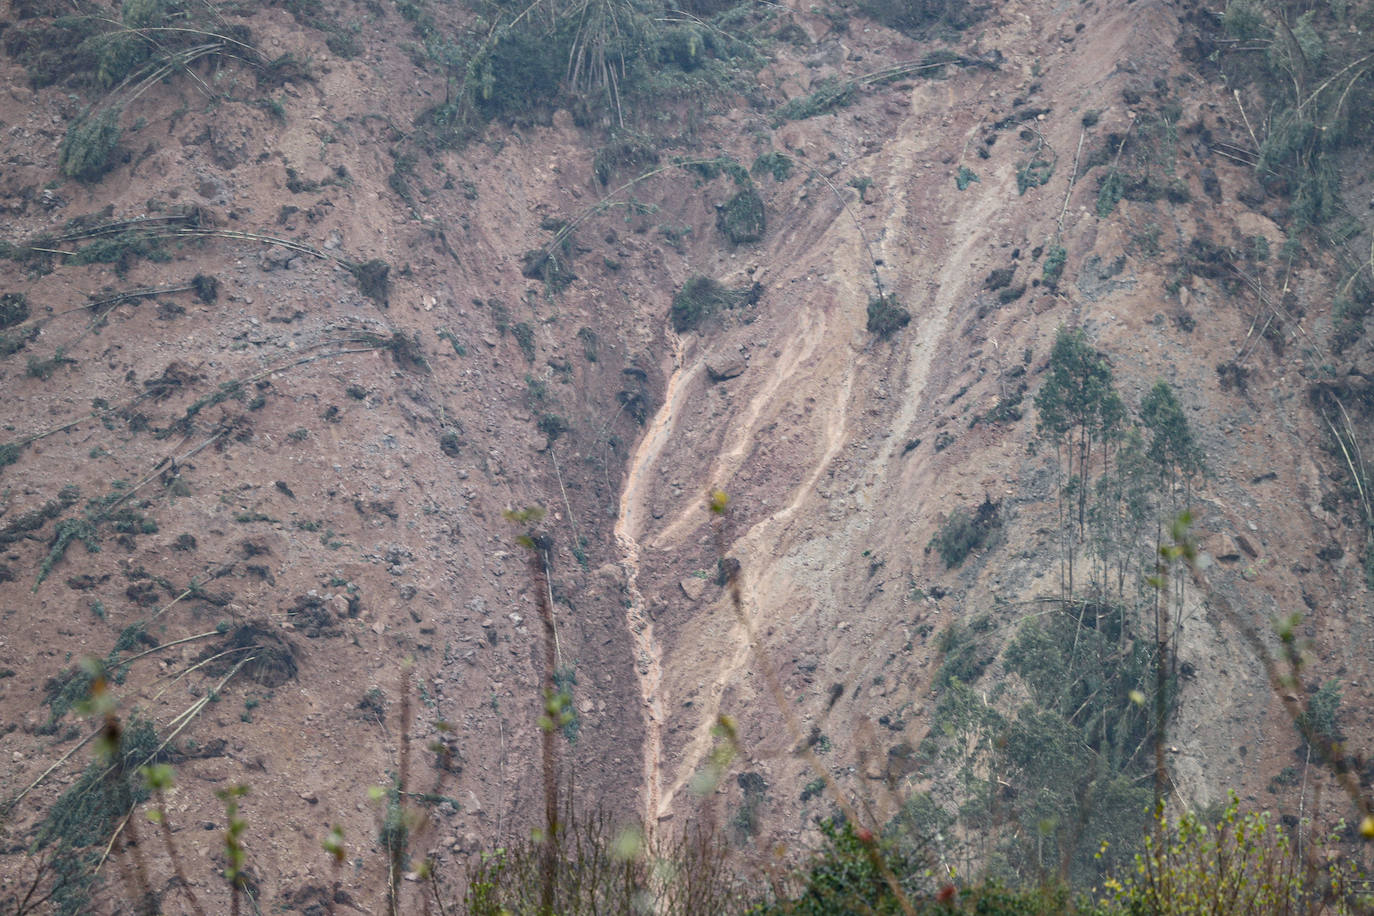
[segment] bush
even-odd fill
[[[657,165],[660,157],[656,146],[651,138],[629,131],[614,131],[609,142],[597,150],[593,162],[593,173],[601,185],[607,186],[614,175],[626,169],[642,172]]]
[[[1055,162],[1036,156],[1019,167],[1017,173],[1018,192],[1023,195],[1027,190],[1045,185],[1049,182],[1054,173]]]
[[[754,176],[761,176],[770,173],[776,182],[783,182],[790,176],[794,165],[793,160],[785,154],[775,151],[758,156],[752,166],[751,171]]]
[[[984,8],[967,0],[864,0],[860,6],[865,15],[886,26],[911,37],[925,37],[938,30],[962,30],[974,24],[983,16]]]
[[[899,304],[896,294],[891,294],[874,296],[869,301],[867,308],[867,330],[881,338],[886,338],[907,325],[911,319],[909,311]]]
[[[0,297],[0,329],[8,328],[25,320],[30,316],[30,311],[25,297],[18,293],[7,293]]]
[[[120,106],[112,106],[97,114],[89,115],[73,124],[66,134],[59,153],[59,170],[63,176],[89,183],[97,181],[113,167],[113,156],[122,132],[118,122],[121,111]]]
[[[1235,914],[1246,913],[1279,914],[1288,913],[1351,912],[1342,904],[1354,888],[1350,867],[1333,857],[1328,860],[1319,846],[1304,856],[1292,847],[1287,832],[1270,823],[1267,813],[1241,813],[1234,794],[1215,824],[1189,812],[1171,826],[1159,817],[1157,833],[1145,837],[1145,851],[1136,857],[1135,868],[1123,879],[1110,879],[1104,883],[1119,911],[1167,916],[1201,913]]]
[[[674,297],[671,308],[671,319],[675,330],[680,333],[695,329],[723,308],[732,308],[741,303],[748,295],[744,292],[730,289],[712,278],[701,275],[696,275],[688,279]]]
[[[955,509],[932,539],[929,546],[936,549],[948,569],[960,564],[972,552],[985,544],[989,536],[1000,524],[998,513],[999,505],[986,498],[974,513],[962,508]]]
[[[763,202],[755,189],[751,186],[740,191],[718,208],[717,219],[717,226],[733,244],[751,243],[761,240],[766,227],[766,216]]]
[[[101,759],[92,762],[74,784],[59,797],[39,827],[36,843],[37,850],[53,847],[52,912],[65,916],[91,912],[91,894],[95,887],[94,865],[99,857],[97,852],[109,839],[116,826],[135,805],[147,798],[147,790],[135,773],[137,768],[153,762],[159,743],[157,734],[149,720],[136,716],[131,718],[107,760]]]
[[[791,99],[778,108],[773,119],[775,126],[787,121],[803,120],[825,114],[853,103],[857,96],[857,85],[851,81],[842,82],[831,76],[818,82],[816,89],[805,96]]]
[[[373,259],[353,266],[351,268],[361,293],[384,307],[389,303],[390,284],[389,277],[390,266],[385,260]]]
[[[1055,245],[1049,249],[1043,266],[1042,275],[1045,284],[1052,288],[1057,287],[1067,260],[1067,251],[1062,245]]]

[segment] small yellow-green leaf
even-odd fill
[[[708,505],[711,512],[717,515],[723,515],[727,509],[730,498],[726,492],[720,489],[713,489],[709,495]]]

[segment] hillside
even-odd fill
[[[556,625],[557,685],[571,696],[558,765],[578,806],[669,833],[704,819],[724,826],[744,860],[773,845],[804,849],[835,802],[818,784],[816,762],[879,822],[900,813],[960,868],[1034,872],[1024,831],[979,834],[978,823],[1049,824],[1052,861],[1087,861],[1103,821],[1130,823],[1150,791],[1152,725],[1130,692],[1150,684],[1161,602],[1171,662],[1167,788],[1179,809],[1213,806],[1234,789],[1245,804],[1332,821],[1350,806],[1305,749],[1244,630],[1279,648],[1274,622],[1291,616],[1311,658],[1294,693],[1358,756],[1372,737],[1365,449],[1369,448],[1370,159],[1359,138],[1288,147],[1275,74],[1289,74],[1323,130],[1368,124],[1367,4],[1319,10],[1294,32],[1259,5],[1223,11],[1161,2],[688,6],[680,9],[354,2],[61,4],[13,0],[4,14],[0,408],[0,734],[4,900],[57,845],[54,811],[105,824],[68,791],[93,757],[82,657],[105,659],[118,715],[176,774],[166,807],[197,892],[225,912],[222,789],[242,783],[247,862],[261,903],[304,912],[333,881],[370,913],[387,883],[385,785],[431,794],[410,842],[445,868],[528,832],[539,816],[545,581]],[[1066,328],[1111,371],[1091,403],[1120,406],[1056,437],[1044,409]],[[1145,585],[1163,531],[1189,506],[1207,581],[1176,568],[1161,590]],[[1149,449],[1172,403],[1192,449],[1165,460]],[[720,755],[722,714],[738,728],[728,768],[704,798],[691,787]],[[507,510],[544,507],[535,572]],[[148,865],[169,913],[181,903],[160,852]],[[341,826],[348,865],[334,872],[319,844]],[[717,573],[737,560],[742,613]],[[707,493],[728,493],[729,514],[713,524]],[[1315,191],[1302,167],[1335,178]]]

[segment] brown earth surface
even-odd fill
[[[96,725],[73,712],[51,725],[44,695],[84,656],[106,657],[127,626],[142,622],[151,648],[112,689],[122,712],[148,717],[183,750],[168,808],[198,892],[218,902],[224,812],[215,790],[246,783],[247,854],[265,901],[286,904],[336,879],[368,913],[378,911],[387,867],[368,786],[389,784],[408,749],[415,786],[445,795],[416,842],[446,865],[525,832],[539,813],[539,600],[505,509],[546,506],[561,667],[573,669],[580,729],[562,764],[579,802],[670,831],[711,809],[722,822],[740,805],[741,783],[731,777],[706,799],[691,791],[725,713],[739,724],[737,771],[766,781],[759,835],[798,849],[828,800],[793,801],[815,775],[799,747],[818,728],[832,749],[822,758],[844,792],[886,814],[925,777],[888,768],[890,750],[925,737],[941,628],[986,612],[1004,634],[1060,592],[1052,453],[1036,449],[1032,395],[1059,326],[1081,326],[1112,359],[1122,397],[1134,408],[1157,378],[1173,384],[1205,449],[1208,472],[1192,504],[1213,587],[1258,625],[1299,610],[1316,654],[1311,680],[1339,679],[1352,746],[1368,745],[1371,628],[1353,511],[1330,499],[1341,473],[1307,393],[1327,350],[1330,263],[1253,264],[1257,286],[1173,271],[1192,239],[1285,241],[1271,210],[1239,202],[1253,173],[1212,150],[1199,132],[1248,148],[1243,116],[1224,84],[1179,57],[1187,10],[1176,4],[1011,0],[956,42],[970,58],[1000,52],[1000,64],[866,86],[851,108],[774,128],[771,108],[733,97],[685,128],[665,155],[754,157],[775,148],[798,163],[787,180],[759,179],[770,227],[760,244],[730,246],[715,227],[732,182],[670,172],[633,189],[640,206],[604,208],[592,161],[601,139],[559,110],[544,125],[492,129],[465,148],[420,156],[406,203],[389,183],[404,134],[445,85],[408,58],[398,12],[349,5],[365,52],[346,61],[279,8],[246,16],[264,55],[308,58],[317,75],[267,92],[234,60],[153,87],[125,113],[128,160],[95,185],[57,179],[57,149],[82,100],[57,87],[32,91],[15,60],[1,58],[5,242],[56,233],[78,214],[120,219],[195,212],[215,236],[171,240],[168,261],[58,266],[46,275],[0,261],[0,291],[26,295],[39,336],[0,363],[4,443],[27,443],[0,476],[0,529],[78,486],[61,518],[108,494],[148,519],[102,530],[98,553],[74,542],[36,585],[56,532],[56,516],[0,546],[0,713],[0,800],[19,799],[5,814],[0,874],[9,888],[24,880],[32,827],[82,769]],[[1252,804],[1298,806],[1265,790],[1297,743],[1257,659],[1200,586],[1186,589],[1180,656],[1189,665],[1168,762],[1182,804],[1206,805],[1233,788]],[[778,12],[806,33],[757,75],[770,107],[829,76],[858,77],[929,49],[856,16],[845,35],[807,4]],[[1124,202],[1106,219],[1095,214],[1099,176],[1085,165],[1167,99],[1182,107],[1174,176],[1189,188],[1189,201]],[[667,321],[672,294],[694,274],[764,290],[758,304],[679,336]],[[1001,502],[1002,534],[953,571],[925,547],[949,512],[987,499]],[[578,219],[574,282],[557,295],[521,275],[521,255],[550,241],[547,219]],[[718,486],[731,497],[723,551],[742,565],[744,620],[715,581],[718,549],[704,495]],[[880,340],[864,326],[875,278],[912,311],[906,329]],[[1041,144],[1057,162],[1049,183],[1018,192],[1017,171]],[[365,295],[344,262],[390,264],[386,301]],[[1023,378],[1030,387],[1019,419],[974,423]],[[1266,303],[1288,291],[1301,304],[1272,344]],[[343,827],[348,863],[334,876],[319,843],[333,824]],[[1063,282],[1041,283],[1043,252],[1058,237],[1068,252]],[[115,300],[119,293],[182,286],[199,274],[219,280],[213,300],[183,289]],[[1003,303],[984,280],[1004,267],[1026,293]],[[1248,368],[1244,390],[1222,388],[1218,364]],[[60,359],[46,379],[29,373],[28,356]],[[456,752],[447,771],[425,747],[438,739]],[[281,122],[253,102],[267,93],[286,109]],[[540,420],[556,413],[569,429],[551,437]],[[231,237],[234,232],[267,235],[302,247]],[[979,179],[958,191],[961,166]]]

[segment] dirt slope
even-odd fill
[[[1123,397],[1133,408],[1158,377],[1176,387],[1207,454],[1194,514],[1219,587],[1258,622],[1305,607],[1322,678],[1340,677],[1351,738],[1369,735],[1360,542],[1327,495],[1336,488],[1305,388],[1328,323],[1320,262],[1275,279],[1304,298],[1307,318],[1284,331],[1287,348],[1258,344],[1254,300],[1199,272],[1166,289],[1193,238],[1284,241],[1270,217],[1236,200],[1253,179],[1185,130],[1172,167],[1188,201],[1127,202],[1102,219],[1088,160],[1166,101],[1219,138],[1239,132],[1233,98],[1179,60],[1180,9],[1164,2],[1062,4],[1007,2],[954,43],[969,65],[865,84],[850,108],[775,125],[772,107],[829,77],[860,77],[930,50],[855,15],[846,33],[804,4],[784,14],[806,35],[759,73],[759,100],[733,99],[676,138],[664,155],[754,157],[776,149],[796,161],[790,178],[756,178],[770,225],[761,243],[730,246],[715,227],[731,178],[669,173],[588,214],[607,192],[592,171],[600,136],[568,115],[402,162],[414,116],[445,95],[444,80],[410,61],[398,11],[358,4],[360,55],[345,60],[277,7],[242,16],[266,58],[291,52],[313,72],[275,83],[233,58],[196,71],[217,99],[183,76],[155,86],[124,112],[126,159],[97,184],[58,179],[57,151],[79,98],[55,86],[31,91],[18,61],[4,58],[5,240],[13,245],[61,235],[79,215],[114,221],[170,216],[185,233],[123,263],[0,262],[0,292],[24,294],[39,334],[2,362],[4,442],[22,446],[0,477],[0,615],[0,798],[24,797],[5,815],[2,875],[11,888],[33,869],[21,850],[87,758],[77,744],[96,726],[51,705],[82,655],[117,658],[187,640],[136,660],[113,692],[127,718],[136,709],[179,747],[171,816],[202,893],[215,900],[224,814],[214,790],[244,782],[249,860],[265,901],[304,908],[329,881],[374,908],[387,868],[368,786],[390,784],[409,745],[412,785],[445,796],[415,836],[445,864],[522,832],[538,811],[539,627],[535,592],[505,509],[546,506],[561,661],[580,718],[563,766],[583,802],[673,828],[710,807],[724,821],[743,804],[743,782],[729,779],[706,801],[689,790],[723,713],[740,723],[738,772],[764,777],[759,835],[798,841],[826,800],[794,801],[815,775],[797,751],[814,729],[844,790],[885,813],[921,776],[890,779],[889,751],[924,737],[941,628],[988,611],[1006,633],[1058,585],[1050,456],[1034,450],[1033,395],[1058,326],[1082,326],[1112,358]],[[1196,589],[1188,592],[1181,655],[1191,665],[1169,761],[1182,799],[1201,805],[1233,785],[1257,799],[1293,744],[1253,656]],[[678,336],[668,322],[672,293],[696,273],[735,287],[762,284],[760,302]],[[1001,502],[1003,534],[953,571],[925,548],[947,513],[988,498]],[[573,282],[558,294],[521,274],[521,256],[577,216]],[[718,486],[732,497],[725,552],[742,563],[745,626],[719,587],[704,494]],[[876,280],[912,312],[909,326],[885,340],[865,329]],[[350,864],[334,874],[318,845],[331,824],[343,826]],[[1023,382],[1029,386],[1019,417],[973,423]],[[1057,290],[1041,282],[1045,252],[1059,240],[1068,258]],[[94,533],[53,554],[61,521],[85,518]],[[1019,190],[1018,177],[1038,154],[1055,165],[1045,184]],[[791,734],[764,681],[773,672],[803,733]],[[985,279],[1007,267],[1025,294],[1003,302]],[[1223,390],[1216,365],[1245,365],[1249,386]],[[385,288],[357,279],[373,258],[389,265]],[[215,295],[184,288],[196,276],[216,278]],[[423,750],[442,738],[453,759]]]

